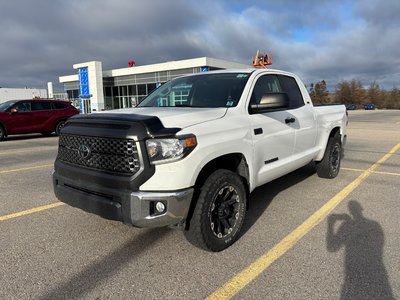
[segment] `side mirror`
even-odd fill
[[[277,110],[282,109],[289,108],[289,101],[288,97],[286,93],[271,93],[263,95],[259,104],[252,104],[250,107],[250,113],[254,114],[255,113],[260,113],[271,110]]]
[[[10,110],[10,114],[14,114],[18,112],[19,111],[15,108],[13,108]]]

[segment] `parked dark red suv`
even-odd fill
[[[79,114],[79,110],[66,101],[56,100],[33,99],[31,100],[12,100],[0,104],[0,142],[7,135],[31,133],[41,133],[44,135],[50,135],[53,131],[58,135],[65,121],[70,117],[74,115]]]

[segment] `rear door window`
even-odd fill
[[[31,107],[32,111],[36,111],[51,110],[51,104],[50,102],[38,101],[34,101],[32,102],[31,103]]]
[[[290,104],[290,108],[293,109],[298,108],[304,105],[304,100],[295,78],[287,76],[282,75],[278,75],[283,88],[283,91],[288,94]]]
[[[58,110],[67,108],[68,106],[68,104],[67,103],[59,102],[53,102],[53,105],[54,109],[58,109]]]

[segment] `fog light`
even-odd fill
[[[156,207],[157,212],[161,213],[164,212],[165,208],[165,204],[161,202],[157,202],[155,207]]]

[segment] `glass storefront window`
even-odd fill
[[[137,95],[137,86],[135,85],[129,85],[128,88],[128,95]]]
[[[109,110],[113,109],[112,97],[105,96],[104,99],[105,102],[104,107],[105,110]]]
[[[113,90],[113,95],[114,97],[119,96],[119,91],[118,86],[116,86],[112,88]]]
[[[112,95],[112,88],[110,87],[105,87],[105,89],[104,94],[105,92],[104,96],[107,97],[111,97]]]
[[[156,88],[156,84],[154,83],[149,83],[151,84],[147,84],[147,89],[149,95],[153,90],[157,89]]]
[[[73,89],[75,90],[67,90],[68,99],[75,107],[79,109],[80,106],[79,91],[78,89]]]
[[[127,94],[127,86],[120,86],[120,94],[118,95],[122,96],[126,96]]]
[[[131,107],[135,107],[138,103],[138,101],[137,96],[131,96]]]
[[[137,86],[138,88],[138,95],[143,95],[143,96],[147,95],[147,91],[146,84],[142,84]]]

